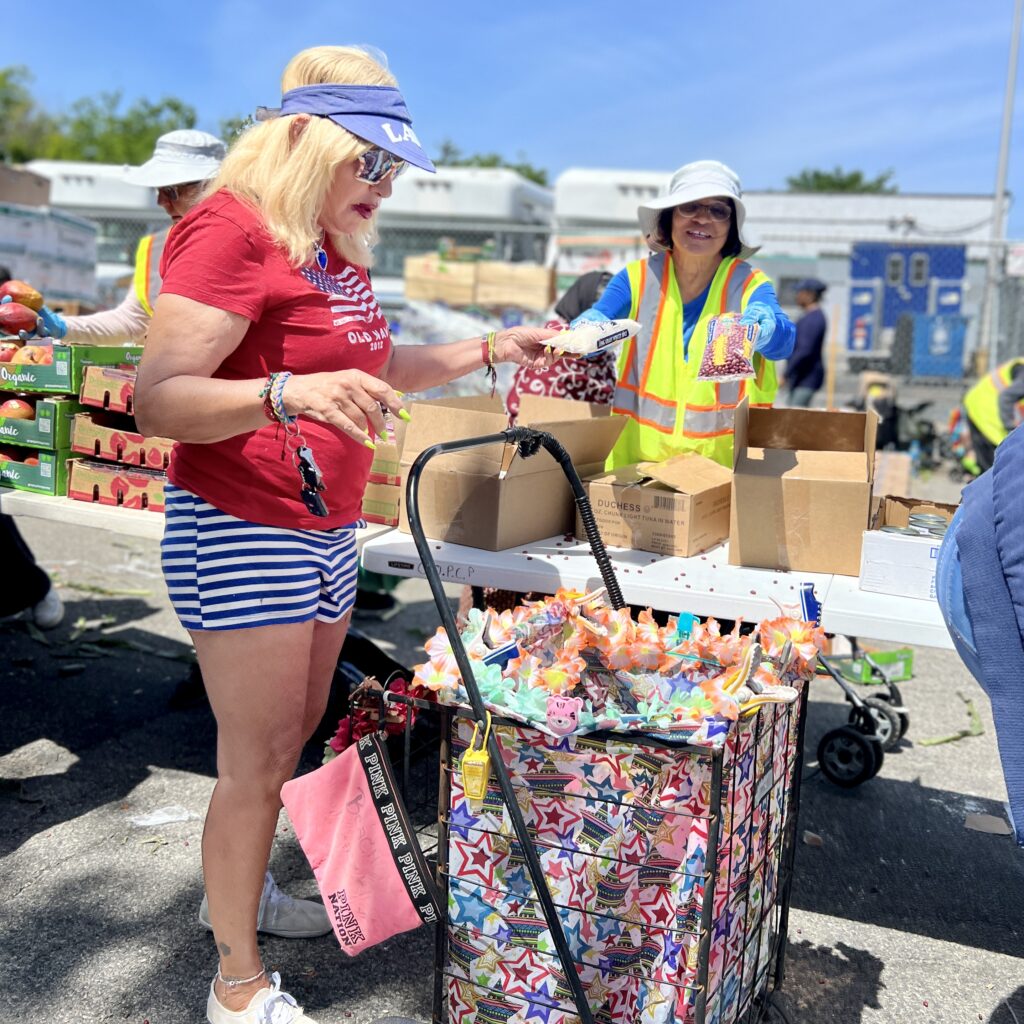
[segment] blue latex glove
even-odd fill
[[[61,315],[50,310],[44,304],[39,311],[36,332],[41,337],[49,337],[60,341],[66,336],[68,329],[66,322]]]
[[[775,331],[777,324],[775,313],[770,306],[762,302],[750,302],[739,319],[742,324],[756,324],[759,329],[754,345],[754,351],[761,351],[771,339]]]
[[[610,318],[593,307],[586,310],[570,322],[570,329],[582,323],[591,322],[597,323],[607,322]]]

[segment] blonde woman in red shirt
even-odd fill
[[[384,432],[383,408],[404,417],[400,392],[425,389],[501,362],[541,366],[549,329],[516,328],[445,345],[394,347],[368,279],[377,210],[406,162],[432,172],[391,73],[359,48],[319,47],[298,54],[284,70],[282,108],[238,138],[204,200],[175,227],[163,256],[162,285],[138,378],[136,413],[141,431],[178,440],[170,467],[163,565],[172,603],[192,636],[218,727],[218,776],[207,815],[202,851],[208,915],[221,957],[206,1009],[211,1024],[268,1020],[288,1024],[310,1021],[261,962],[255,934],[281,897],[265,875],[284,783],[292,776],[304,744],[322,716],[356,592],[355,534],[375,437]]]

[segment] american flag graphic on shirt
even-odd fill
[[[299,270],[303,277],[318,290],[327,294],[334,327],[357,326],[365,331],[386,328],[387,323],[373,293],[352,267],[346,267],[340,275],[334,275],[315,267],[306,266]]]

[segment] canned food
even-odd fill
[[[944,537],[948,530],[944,527],[936,527],[929,530],[928,533],[932,536],[940,538]]]
[[[909,524],[936,526],[944,526],[948,524],[948,520],[943,516],[935,514],[918,513],[914,513],[909,516]]]
[[[885,525],[880,528],[880,532],[905,536],[920,536],[917,530],[906,527],[902,527],[891,525]]]

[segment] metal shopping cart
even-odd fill
[[[468,709],[445,708],[400,696],[392,696],[440,719],[440,778],[436,832],[437,874],[447,908],[436,939],[433,1018],[440,1024],[502,1024],[513,1019],[551,1024],[634,1021],[656,1024],[745,1024],[772,1019],[771,995],[782,982],[799,800],[806,687],[796,703],[768,705],[734,724],[720,747],[699,746],[663,735],[597,733],[556,739],[521,723],[495,720],[485,739],[494,775],[480,797],[470,797],[458,765],[476,727],[489,719],[418,516],[417,487],[424,466],[437,455],[498,442],[516,445],[522,458],[546,448],[566,473],[613,608],[625,606],[578,475],[557,439],[527,427],[441,444],[424,451],[411,468],[406,497],[411,530],[472,706]],[[411,716],[407,716],[404,776],[408,784]]]

